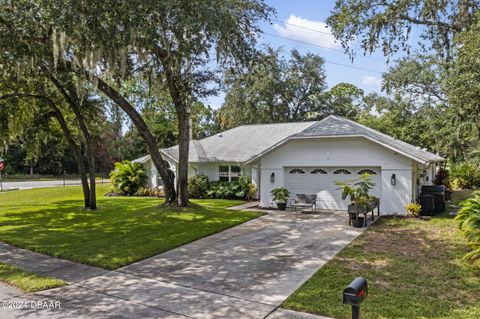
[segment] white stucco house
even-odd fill
[[[349,202],[341,199],[340,192],[334,182],[354,179],[364,172],[370,172],[375,183],[372,194],[380,198],[382,214],[405,214],[405,205],[415,200],[420,190],[420,186],[431,184],[438,165],[446,159],[437,155],[386,135],[350,120],[335,116],[330,116],[320,121],[240,126],[204,139],[191,141],[189,160],[189,176],[204,174],[211,180],[233,180],[242,175],[250,175],[258,190],[257,194],[261,207],[274,207],[270,192],[273,188],[282,187],[289,189],[293,197],[297,194],[317,194],[317,208],[322,209],[345,210]],[[150,186],[162,185],[156,169],[148,155],[135,160],[144,164],[148,174]],[[175,173],[178,160],[178,146],[160,150]]]

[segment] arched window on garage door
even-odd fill
[[[363,169],[357,172],[359,173],[356,174],[361,174],[359,175],[366,173],[370,174],[371,175],[375,175],[377,174],[374,170],[366,168],[364,169]]]
[[[291,170],[290,169],[289,174],[305,174],[305,171],[299,168],[295,168]]]
[[[343,168],[341,168],[336,170],[332,173],[334,174],[338,174],[336,175],[343,174],[350,174],[352,173],[348,170]]]
[[[315,168],[317,169],[314,169],[309,173],[314,174],[326,174],[328,173],[324,170],[320,168]]]

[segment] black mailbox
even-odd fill
[[[343,294],[343,303],[349,305],[358,306],[364,301],[368,294],[368,285],[365,279],[361,277],[357,277],[344,289]]]

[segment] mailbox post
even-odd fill
[[[344,289],[343,294],[343,304],[350,305],[352,306],[352,319],[360,319],[360,305],[366,298],[368,294],[368,284],[366,280],[361,277],[357,277]]]

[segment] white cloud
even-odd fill
[[[280,36],[288,38],[331,48],[341,48],[341,44],[336,40],[325,23],[320,21],[314,21],[298,17],[292,14],[289,18],[285,20],[285,24],[281,25],[276,23],[272,26]],[[321,32],[312,31],[314,30],[320,31]]]
[[[362,79],[362,83],[367,86],[381,86],[381,79],[378,78],[374,76],[364,76]]]

